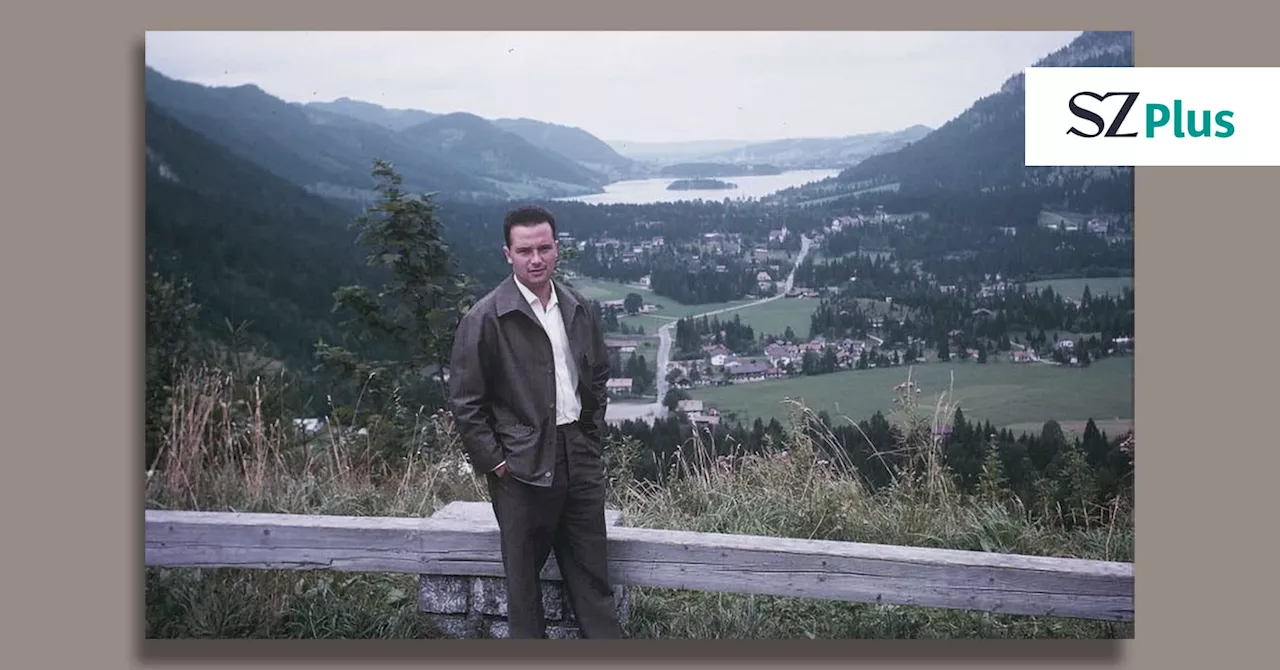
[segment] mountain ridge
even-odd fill
[[[1024,73],[1018,72],[1010,77],[995,91],[977,100],[957,116],[917,141],[898,150],[873,156],[845,170],[834,179],[839,182],[899,183],[899,190],[959,189],[978,190],[1018,186],[1052,169],[1032,170],[1025,167],[1024,98]],[[1033,66],[1074,67],[1132,67],[1132,33],[1120,31],[1087,31],[1067,45],[1035,61]]]

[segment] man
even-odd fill
[[[511,638],[546,637],[539,575],[553,549],[583,638],[617,638],[621,634],[607,572],[604,469],[602,454],[609,363],[600,326],[586,299],[554,279],[557,256],[555,216],[541,207],[522,207],[509,212],[504,221],[504,254],[514,273],[474,305],[461,320],[453,346],[449,381],[452,411],[470,461],[477,471],[486,473],[490,495],[499,526],[508,597],[508,615]]]

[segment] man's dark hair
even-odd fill
[[[554,237],[556,233],[556,223],[554,215],[543,207],[530,205],[516,208],[507,213],[504,220],[504,239],[509,246],[511,239],[510,234],[512,227],[520,225],[533,226],[544,222],[550,225]]]

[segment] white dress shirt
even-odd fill
[[[576,365],[571,365],[572,355],[564,322],[560,311],[558,293],[553,285],[550,299],[544,309],[540,299],[516,277],[515,283],[542,325],[550,340],[553,355],[556,395],[556,425],[563,425],[578,421],[582,406],[577,392],[578,372]],[[494,469],[504,466],[505,461]]]

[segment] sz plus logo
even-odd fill
[[[1147,138],[1165,137],[1184,138],[1214,137],[1221,138],[1231,137],[1235,132],[1233,118],[1234,112],[1230,110],[1197,109],[1185,107],[1183,99],[1174,99],[1171,104],[1151,102],[1138,106],[1140,92],[1109,92],[1100,94],[1092,91],[1080,91],[1070,97],[1067,104],[1076,123],[1067,129],[1066,134],[1086,138],[1132,138],[1140,135],[1135,125],[1142,129],[1142,135]],[[1140,114],[1140,122],[1126,125],[1136,107]]]
[[[1270,123],[1270,111],[1280,104],[1280,68],[1254,68],[1076,67],[1031,67],[1025,71],[1024,164],[1030,167],[1093,166],[1280,166],[1280,123]]]

